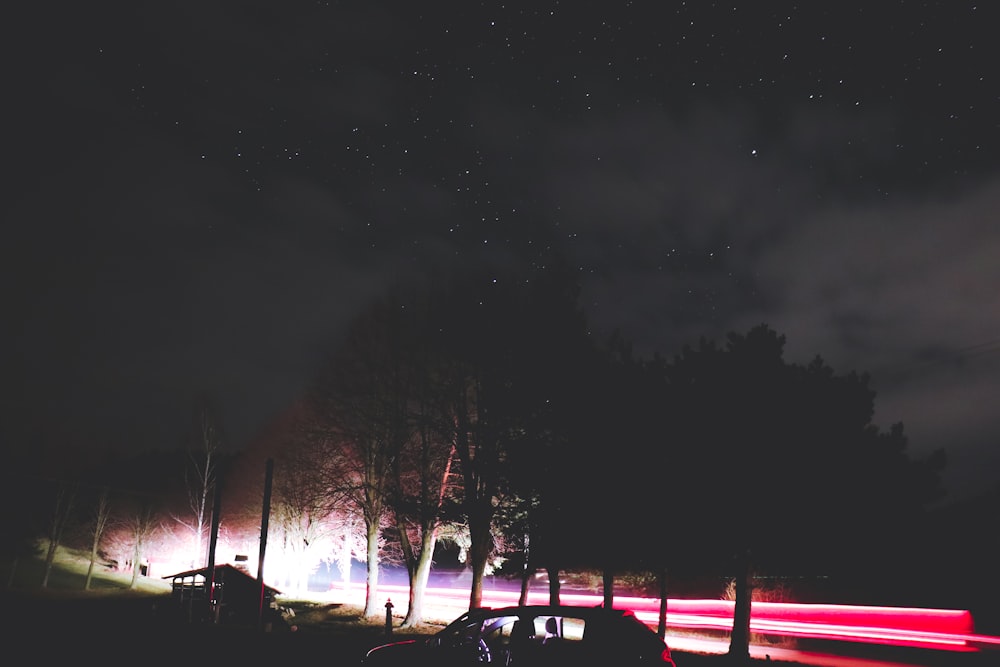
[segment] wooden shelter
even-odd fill
[[[178,609],[188,621],[236,625],[257,625],[268,621],[275,605],[275,598],[281,592],[250,576],[245,570],[228,564],[214,566],[214,575],[210,580],[208,567],[169,575],[162,577],[172,581],[172,599]],[[210,588],[214,588],[214,595],[209,595]]]

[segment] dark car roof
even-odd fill
[[[623,618],[642,624],[631,610],[612,608],[606,608],[602,606],[548,605],[523,605],[492,608],[483,607],[470,610],[451,622],[448,627],[464,624],[472,620],[477,620],[505,617],[514,617],[531,618],[548,616],[569,617],[574,617],[604,625],[616,623]]]
[[[563,616],[595,617],[599,616],[608,617],[625,617],[634,615],[631,610],[608,608],[601,606],[549,605],[526,605],[522,606],[511,606],[496,608],[481,608],[470,610],[469,615],[476,614],[486,616],[542,616],[546,615]]]

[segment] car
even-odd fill
[[[665,641],[630,610],[580,606],[527,605],[498,608],[478,608],[467,611],[438,632],[425,639],[413,639],[382,644],[369,650],[361,661],[367,667],[428,666],[443,667],[461,667],[485,664],[516,667],[523,665],[605,665],[619,667],[638,665],[676,667]]]

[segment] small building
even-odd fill
[[[171,597],[177,608],[187,621],[223,624],[256,626],[270,621],[279,591],[250,576],[245,569],[228,564],[215,565],[212,583],[215,591],[214,598],[209,596],[209,567],[191,570],[162,577],[172,581]]]

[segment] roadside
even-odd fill
[[[234,661],[262,664],[328,659],[344,665],[358,664],[368,649],[387,641],[425,637],[443,627],[443,623],[427,623],[416,629],[399,628],[400,617],[394,618],[391,635],[387,636],[384,619],[364,620],[360,606],[309,601],[282,601],[295,613],[287,619],[287,627],[278,626],[270,633],[257,628],[195,625],[177,621],[169,593],[108,588],[89,592],[65,588],[46,591],[20,589],[0,591],[0,602],[5,612],[4,633],[6,649],[52,663],[95,659],[108,666],[142,664],[199,666]],[[705,653],[671,648],[678,667],[836,667],[985,667],[996,663],[996,654],[932,654],[899,650],[880,651],[857,645],[837,647],[837,653],[853,654],[852,661],[819,652],[790,652],[778,647],[768,651],[769,657],[735,663],[722,653]]]
[[[162,609],[171,602],[168,596],[130,595],[98,596],[45,594],[41,595],[7,591],[0,595],[0,602],[6,610],[16,610],[5,625],[8,651],[52,664],[63,661],[68,663],[94,659],[110,667],[139,664],[180,665],[187,667],[213,666],[222,661],[255,664],[285,664],[322,659],[345,665],[358,664],[369,649],[387,641],[424,638],[442,626],[431,623],[409,631],[395,626],[388,637],[383,623],[362,619],[360,609],[333,604],[292,603],[295,617],[289,618],[289,628],[265,633],[256,628],[194,625],[168,620]],[[733,664],[723,656],[676,653],[677,667],[729,667]],[[753,660],[750,665],[791,664]]]
[[[17,610],[3,633],[10,638],[7,649],[51,663],[97,660],[110,667],[139,664],[213,666],[221,661],[254,664],[292,664],[320,659],[343,665],[358,664],[369,649],[386,641],[424,638],[442,626],[428,623],[416,629],[399,629],[397,618],[389,636],[383,622],[361,618],[361,609],[344,605],[294,602],[289,605],[295,614],[288,619],[288,627],[265,632],[257,628],[198,625],[179,622],[164,610],[171,598],[163,595],[85,595],[31,594],[8,591],[0,596],[0,602],[6,610]],[[708,654],[673,650],[677,667],[822,667],[838,663],[786,661],[774,658],[735,662],[723,654]],[[982,667],[986,662],[952,661],[926,664],[936,667]],[[857,666],[877,667],[877,662],[857,662]]]

